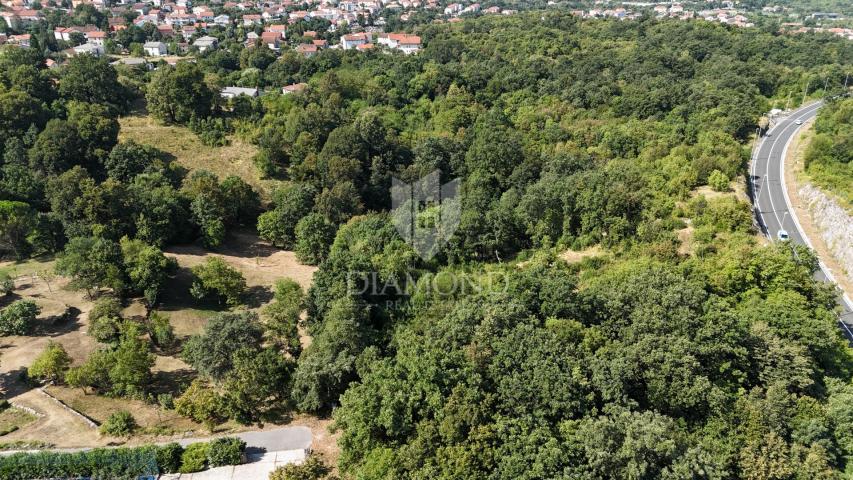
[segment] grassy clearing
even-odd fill
[[[119,137],[120,141],[132,140],[138,143],[151,145],[170,155],[176,163],[190,170],[206,169],[223,178],[230,175],[237,175],[258,190],[264,199],[268,199],[270,191],[279,182],[274,180],[262,180],[253,163],[253,158],[257,152],[257,147],[232,137],[230,145],[223,147],[210,147],[203,145],[196,135],[186,127],[162,125],[148,115],[135,114],[120,119],[121,128]]]
[[[26,425],[37,420],[37,416],[25,411],[14,407],[10,407],[0,412],[0,436],[2,436],[17,430]]]

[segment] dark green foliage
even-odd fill
[[[295,250],[297,258],[301,263],[311,265],[317,265],[327,258],[329,249],[334,239],[336,229],[334,225],[329,222],[321,214],[310,214],[300,219],[296,225],[295,232],[296,241]]]
[[[193,117],[206,118],[211,112],[213,103],[214,94],[205,83],[202,70],[193,62],[181,62],[175,66],[164,66],[155,72],[148,87],[146,96],[148,109],[154,117],[166,123],[188,124]]]
[[[155,447],[155,453],[158,465],[162,473],[177,473],[180,467],[183,448],[179,443],[170,443],[168,444]]]
[[[208,465],[212,468],[230,465],[237,465],[243,462],[243,453],[247,444],[236,437],[222,437],[213,440],[208,443]]]
[[[117,80],[117,74],[114,68],[110,66],[106,58],[99,58],[88,55],[79,55],[70,59],[69,63],[62,71],[60,82],[59,91],[62,96],[68,99],[97,104],[106,105],[116,112],[122,112],[127,106],[128,95],[125,89]]]
[[[119,300],[114,297],[108,296],[98,298],[88,316],[89,323],[88,334],[101,343],[112,343],[117,342],[120,336],[120,329],[123,321],[121,316],[122,306]]]
[[[230,417],[243,424],[260,423],[270,413],[281,411],[288,406],[291,375],[294,367],[294,361],[286,359],[277,349],[268,348],[258,351],[253,348],[243,348],[234,352],[232,358],[233,366],[224,378],[222,401],[224,412]]]
[[[18,453],[0,458],[0,477],[12,480],[25,480],[35,478],[75,478],[80,477],[107,478],[119,480],[134,480],[141,476],[155,475],[159,474],[156,455],[149,446],[137,448],[123,448],[97,449],[74,453],[39,452],[35,453]]]
[[[0,257],[8,255],[17,259],[22,259],[29,255],[33,248],[29,238],[37,226],[37,218],[35,213],[26,202],[0,200]]]
[[[293,249],[296,243],[295,230],[298,222],[310,212],[313,205],[315,193],[313,188],[305,184],[292,184],[277,190],[274,194],[275,208],[259,216],[257,227],[260,236],[274,245],[286,249]]]
[[[256,314],[247,312],[241,313],[223,313],[215,315],[209,319],[203,334],[193,336],[184,344],[183,353],[184,359],[201,373],[215,379],[222,378],[234,365],[234,354],[241,348],[256,350],[260,348],[262,331]]]
[[[155,166],[155,161],[159,159],[160,153],[157,149],[148,145],[141,145],[136,143],[131,140],[117,145],[111,150],[105,162],[105,168],[109,177],[122,182],[128,183],[137,175],[147,171]]]
[[[90,294],[102,288],[110,288],[120,295],[125,285],[121,248],[117,242],[105,238],[77,237],[70,240],[56,265],[56,272],[73,278],[70,287],[85,290]]]

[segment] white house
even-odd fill
[[[165,56],[167,53],[167,46],[162,42],[148,42],[143,45],[144,52],[148,56]]]
[[[221,92],[221,97],[227,99],[234,98],[238,96],[243,95],[254,98],[259,96],[259,91],[255,88],[231,87],[225,87]]]
[[[197,39],[193,44],[193,46],[197,47],[200,52],[204,52],[215,49],[218,44],[218,39],[214,37],[208,36],[204,36]]]
[[[367,33],[355,33],[353,34],[343,35],[341,38],[341,47],[345,50],[353,49],[359,46],[365,44],[370,43],[370,35]]]
[[[84,54],[88,54],[96,57],[100,57],[104,54],[104,50],[103,46],[91,43],[87,43],[80,45],[73,48],[76,55]]]

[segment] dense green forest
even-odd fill
[[[811,279],[818,260],[800,247],[758,245],[748,205],[727,191],[744,174],[749,136],[770,104],[801,94],[804,85],[838,91],[853,60],[853,44],[836,36],[807,34],[792,37],[704,22],[580,20],[566,13],[534,13],[418,27],[426,47],[416,55],[328,50],[309,58],[230,43],[191,62],[144,71],[81,55],[55,74],[45,68],[39,52],[9,48],[0,55],[0,137],[4,138],[0,184],[0,249],[11,258],[57,253],[59,273],[72,277],[76,288],[144,297],[155,306],[173,267],[160,248],[193,241],[215,251],[236,227],[252,228],[276,246],[295,250],[300,261],[320,266],[305,300],[311,344],[303,350],[295,341],[295,321],[304,301],[290,284],[278,284],[271,314],[285,318],[278,337],[263,336],[256,314],[226,313],[212,319],[203,333],[177,347],[202,376],[176,402],[177,411],[212,425],[229,417],[248,424],[263,416],[266,403],[333,417],[341,435],[340,474],[357,479],[710,478],[788,479],[839,478],[853,452],[851,358],[836,326],[833,291]],[[152,146],[117,142],[117,118],[144,99],[147,111],[161,122],[188,125],[208,144],[224,144],[233,134],[258,144],[257,166],[265,176],[282,181],[267,203],[240,178],[185,171]],[[439,256],[422,261],[396,232],[389,217],[391,177],[412,181],[436,169],[464,185],[459,227]],[[65,381],[119,396],[146,391],[145,351],[132,327],[103,336],[109,346]],[[222,265],[213,261],[194,269],[193,293],[236,303],[229,292],[246,287]],[[226,84],[271,88],[307,81],[303,93],[222,100],[217,90]],[[502,288],[473,291],[439,287],[462,275],[476,282],[497,275]],[[559,259],[560,251],[598,245],[605,254],[570,265]],[[409,281],[407,293],[370,288]],[[353,273],[375,272],[364,284],[353,290]],[[706,198],[695,191],[709,183],[722,194]],[[687,250],[678,234],[687,231],[693,237]],[[141,369],[115,367],[124,359]]]
[[[806,171],[810,178],[819,186],[837,195],[847,209],[853,211],[853,100],[847,99],[831,103],[824,109],[819,114],[815,124],[816,135],[812,141],[806,153],[805,162]]]

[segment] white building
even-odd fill
[[[165,56],[167,53],[167,46],[162,42],[148,42],[143,45],[144,52],[148,56]]]

